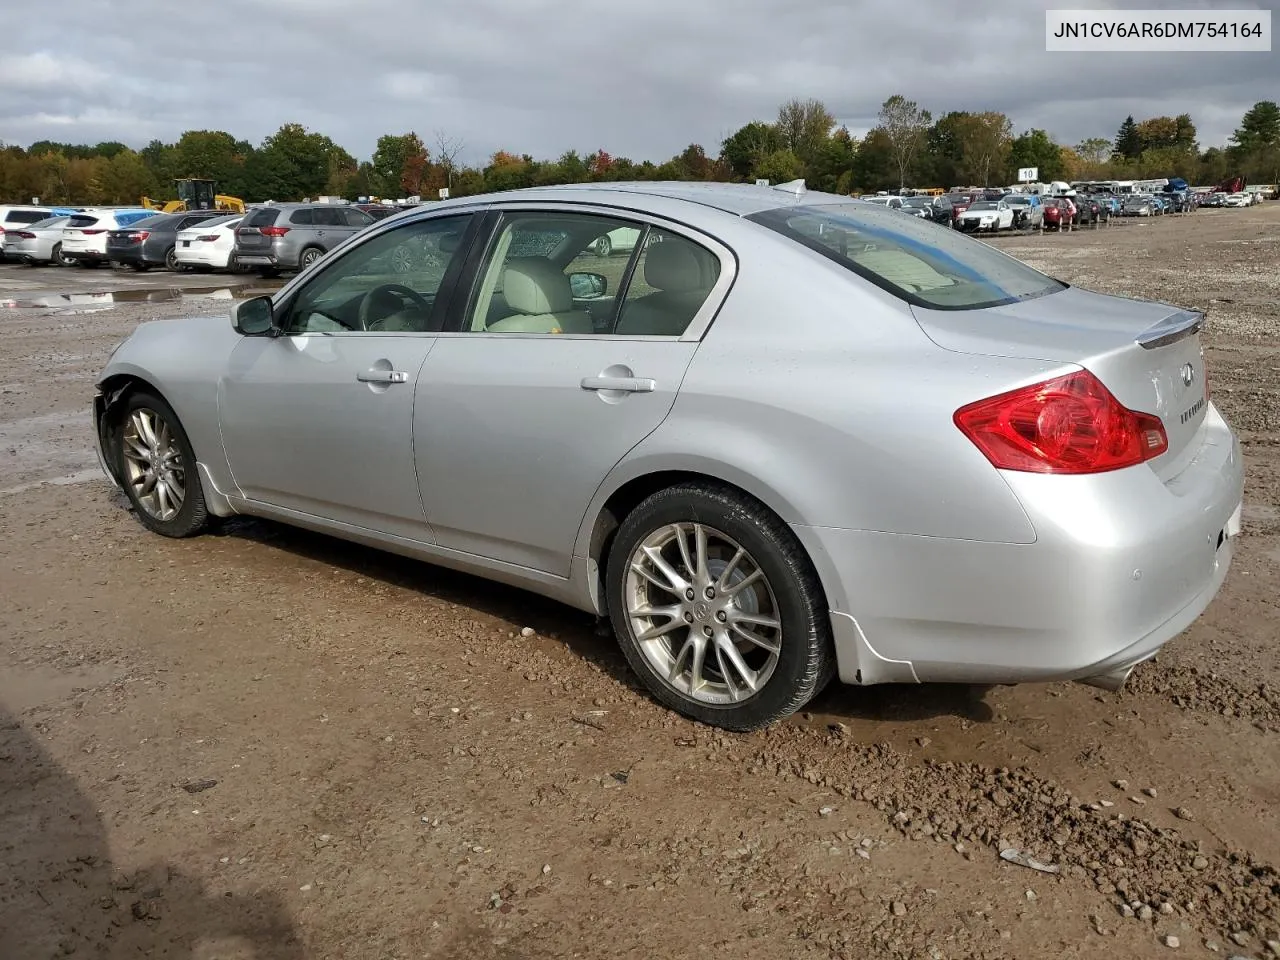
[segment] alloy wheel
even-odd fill
[[[630,559],[624,582],[627,619],[641,653],[660,678],[677,693],[696,702],[716,706],[736,705],[750,699],[765,687],[778,664],[783,642],[781,616],[776,596],[761,567],[745,548],[721,531],[704,524],[688,522],[662,525],[638,544]]]
[[[186,466],[172,429],[166,420],[155,411],[144,407],[132,411],[124,426],[122,437],[122,452],[127,482],[141,508],[155,519],[163,522],[173,519],[182,508],[186,495]]]

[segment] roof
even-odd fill
[[[528,188],[450,199],[429,205],[432,209],[508,200],[560,200],[620,202],[620,194],[629,195],[637,199],[650,198],[689,202],[739,216],[745,216],[784,206],[857,202],[855,198],[813,191],[797,194],[782,189],[737,183],[670,181],[624,181],[616,182],[582,183]]]

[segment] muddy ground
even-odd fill
[[[1080,686],[831,688],[803,715],[759,735],[725,735],[679,719],[648,700],[591,618],[513,590],[272,524],[235,521],[216,535],[179,543],[147,534],[97,471],[87,436],[91,381],[113,345],[142,318],[226,309],[226,278],[0,266],[0,957],[324,958],[330,960],[750,955],[754,958],[1268,956],[1280,934],[1280,272],[1280,202],[1244,210],[1212,210],[1067,234],[1002,238],[999,246],[1075,284],[1207,309],[1212,395],[1246,441],[1247,501],[1235,568],[1211,609],[1117,695]],[[1052,876],[999,859],[1009,845],[1061,869]]]

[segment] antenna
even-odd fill
[[[792,194],[798,197],[803,195],[806,191],[805,179],[801,178],[773,186],[771,189]]]

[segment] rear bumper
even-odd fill
[[[74,250],[76,249],[69,250],[64,247],[62,252],[65,258],[70,260],[79,261],[97,262],[99,263],[108,262],[108,255],[104,252],[90,249]]]
[[[145,257],[142,244],[125,247],[108,247],[106,256],[111,262],[129,265],[140,265],[150,263]]]
[[[207,248],[208,244],[197,247],[184,248],[179,243],[175,251],[176,260],[180,263],[201,265],[217,267],[226,267],[228,260],[228,255],[224,252]]]
[[[1226,579],[1239,529],[1244,474],[1238,442],[1212,405],[1197,452],[1184,472],[1164,482],[1147,466],[1084,478],[1004,474],[1037,530],[1034,544],[964,541],[795,525],[822,578],[836,627],[840,677],[851,684],[906,680],[993,683],[1086,679],[1119,673],[1152,656],[1202,614]]]

